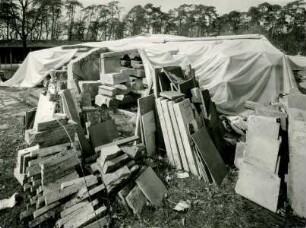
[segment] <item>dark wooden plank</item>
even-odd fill
[[[224,163],[218,151],[215,146],[206,129],[206,127],[204,127],[192,135],[192,138],[199,151],[200,155],[207,165],[208,168],[214,180],[217,185],[220,185],[227,173],[227,168]]]
[[[95,148],[100,146],[111,142],[119,136],[117,129],[116,131],[116,126],[114,121],[112,120],[107,120],[107,121],[93,125],[89,127],[88,127],[90,139],[92,143],[92,144]]]
[[[160,206],[164,197],[167,192],[167,190],[164,184],[163,183],[156,174],[151,167],[149,167],[136,179],[136,183],[143,193],[152,204],[157,207]]]
[[[141,116],[147,113],[152,110],[154,110],[155,106],[155,99],[153,93],[152,95],[146,96],[138,99],[138,109],[140,110],[140,114]]]

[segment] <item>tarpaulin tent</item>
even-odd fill
[[[265,37],[258,35],[247,35],[201,38],[191,38],[168,35],[149,35],[147,36],[141,36],[114,41],[83,43],[82,46],[88,46],[96,49],[105,47],[110,51],[121,51],[137,49],[140,54],[143,61],[148,82],[152,83],[153,76],[155,67],[169,66],[178,65],[185,66],[189,64],[196,70],[196,76],[201,87],[210,91],[212,99],[220,110],[232,112],[240,111],[245,101],[250,100],[263,103],[267,103],[280,93],[284,94],[289,93],[291,89],[297,87],[290,64],[296,64],[300,66],[302,65],[295,62],[295,58],[289,58],[279,50],[272,45]],[[60,47],[43,50],[31,53],[21,66],[12,79],[2,85],[7,86],[30,87],[38,84],[50,70],[54,69],[71,60],[77,49],[61,50]],[[68,72],[68,79],[74,77]],[[59,51],[63,51],[63,55],[58,55]]]

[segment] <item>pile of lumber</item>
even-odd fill
[[[164,68],[156,71],[156,76],[159,83],[160,92],[157,94],[156,105],[157,114],[159,121],[169,164],[179,170],[184,170],[202,178],[208,183],[213,183],[219,186],[227,173],[227,168],[217,146],[218,140],[213,140],[213,138],[221,137],[218,132],[220,124],[216,112],[214,104],[210,100],[210,95],[198,88],[192,77],[185,75],[180,68],[173,67],[171,68]]]
[[[95,174],[101,175],[102,179],[108,194],[117,193],[117,199],[127,211],[136,215],[140,216],[142,210],[148,201],[154,206],[157,207],[161,206],[163,198],[167,192],[166,187],[156,174],[151,167],[143,166],[142,160],[145,156],[145,146],[142,144],[135,144],[137,145],[124,146],[110,145],[102,147],[99,158],[91,166],[92,172]]]

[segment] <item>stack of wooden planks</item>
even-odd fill
[[[160,93],[160,97],[156,99],[156,107],[158,114],[166,149],[168,159],[170,164],[177,169],[186,171],[203,178],[206,182],[211,183],[220,184],[227,173],[227,169],[219,153],[209,135],[201,118],[192,102],[188,99],[184,99],[184,94],[173,91],[165,91]]]
[[[102,85],[99,86],[98,94],[95,97],[95,104],[100,107],[102,106],[111,107],[116,107],[120,104],[125,104],[130,102],[134,100],[132,96],[128,94],[132,91],[132,89],[130,83],[130,75],[133,73],[132,70],[127,68],[128,69],[124,69],[117,73],[111,73],[101,74],[101,79]]]

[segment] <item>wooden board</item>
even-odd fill
[[[111,142],[116,138],[119,136],[116,127],[115,122],[112,120],[107,120],[107,121],[93,125],[88,128],[89,132],[89,134],[92,144],[95,148],[100,146]]]
[[[147,113],[141,116],[142,124],[142,126],[145,143],[148,156],[151,156],[156,153],[156,147],[155,136],[156,128],[154,111],[152,110]]]
[[[280,178],[273,173],[269,173],[246,162],[243,162],[239,174],[238,180],[236,184],[235,189],[236,193],[241,195],[246,198],[276,213],[278,203],[280,184]]]
[[[78,139],[80,142],[81,148],[83,153],[90,154],[92,153],[92,149],[85,137],[85,133],[83,128],[82,128],[79,116],[79,114],[76,107],[69,89],[65,90],[63,90],[61,95],[62,97],[62,99],[64,111],[70,119],[77,123],[77,133]]]
[[[180,98],[182,98],[186,95],[184,94],[179,92],[173,91],[164,91],[160,93],[160,96],[166,98],[170,100],[174,100]]]
[[[136,183],[143,193],[152,204],[153,205],[157,207],[160,206],[164,197],[167,192],[167,190],[164,184],[163,183],[155,173],[151,167],[149,167],[136,179]]]
[[[200,153],[200,155],[207,165],[210,172],[214,180],[217,185],[220,185],[227,173],[227,169],[219,153],[209,135],[205,126],[191,136]]]
[[[122,145],[135,141],[139,139],[139,136],[137,135],[136,135],[126,138],[115,141],[104,145],[99,146],[95,148],[95,152],[98,152],[105,148],[109,147],[110,146],[115,145],[119,146]]]
[[[182,164],[183,170],[187,171],[188,172],[190,171],[184,147],[182,139],[180,130],[179,129],[177,120],[175,114],[173,106],[176,103],[173,101],[169,101],[168,103],[168,107],[171,120],[175,136],[175,140],[176,140],[180,156]]]
[[[53,119],[53,114],[55,113],[56,103],[49,100],[48,96],[41,94],[39,98],[39,100],[35,117],[33,129],[37,129],[37,124],[41,122],[49,121]]]
[[[175,163],[172,150],[170,144],[167,142],[171,141],[169,139],[168,130],[167,132],[166,122],[164,117],[163,110],[161,105],[161,101],[165,100],[163,99],[165,98],[157,98],[156,101],[156,107],[158,114],[162,131],[163,137],[165,143],[166,151],[169,162],[171,166],[175,167]]]
[[[140,112],[140,114],[141,116],[155,109],[154,98],[155,100],[153,93],[152,95],[146,96],[138,99],[138,108]]]
[[[175,164],[175,167],[179,170],[183,169],[182,168],[182,164],[180,155],[177,144],[173,128],[171,120],[170,115],[168,108],[168,100],[166,99],[162,101],[161,100],[161,105],[163,113],[165,119],[166,127],[168,133],[169,141],[164,143],[169,143],[171,148],[171,149]]]
[[[184,94],[188,97],[190,98],[191,96],[191,89],[195,87],[194,79],[192,79],[194,78],[190,79],[178,84],[178,88],[179,92],[183,93]]]
[[[191,173],[197,176],[199,175],[198,169],[193,150],[192,149],[190,144],[191,140],[188,127],[193,126],[196,130],[195,121],[194,114],[191,105],[190,101],[187,99],[183,101],[175,104],[173,106],[175,114],[179,127],[180,133],[181,131],[181,136],[183,143],[189,167]]]
[[[140,215],[141,212],[146,203],[147,200],[145,196],[137,185],[130,191],[131,192],[127,195],[126,200],[127,204],[132,210],[134,214],[139,215]]]

